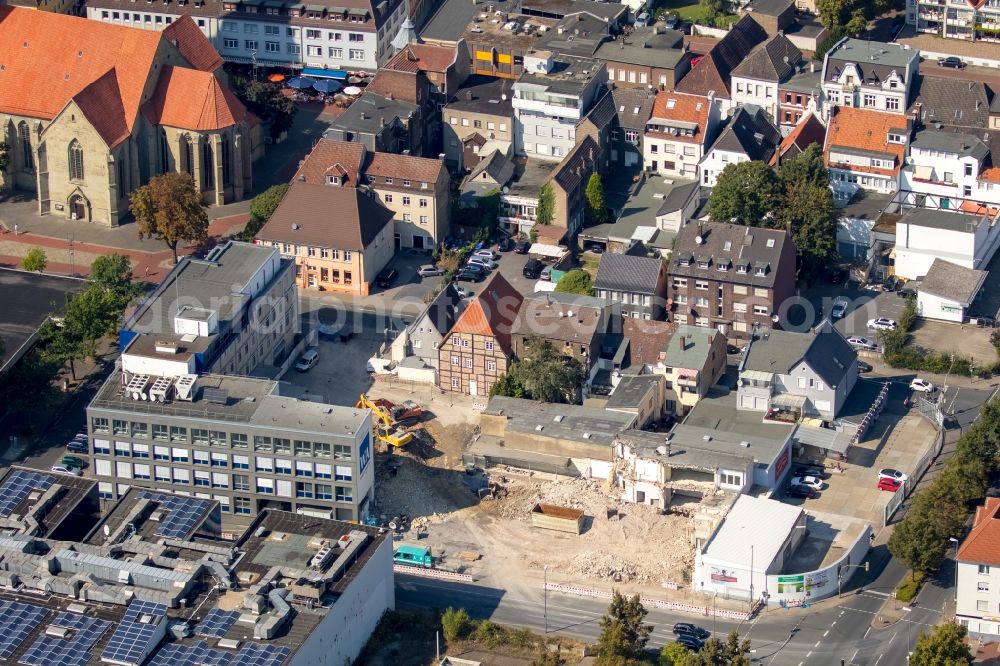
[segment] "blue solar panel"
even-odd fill
[[[51,624],[58,627],[62,627],[72,630],[63,638],[47,635],[40,636],[22,656],[17,662],[29,666],[86,666],[91,658],[91,650],[111,626],[112,622],[68,612],[61,612]]]
[[[228,666],[233,658],[233,654],[212,649],[202,640],[197,643],[189,646],[176,644],[170,644],[163,647],[150,662],[147,666]]]
[[[46,490],[56,481],[52,475],[22,470],[14,470],[0,487],[0,516],[9,517],[20,502],[33,490]]]
[[[13,601],[0,601],[0,659],[6,659],[22,644],[25,639],[41,622],[48,614],[48,610],[40,607]]]
[[[213,637],[219,638],[224,637],[228,629],[236,622],[241,614],[235,611],[226,611],[216,608],[208,612],[205,618],[199,623],[195,633],[200,636]]]
[[[163,636],[162,623],[166,614],[166,606],[158,603],[134,599],[129,605],[123,618],[101,655],[102,660],[125,664],[139,665]]]
[[[244,645],[229,666],[280,666],[290,656],[291,652],[289,648],[250,642]]]
[[[197,526],[208,512],[210,505],[210,500],[159,493],[148,491],[144,491],[139,494],[140,498],[151,500],[159,504],[167,513],[156,532],[157,536],[182,539],[187,537]]]

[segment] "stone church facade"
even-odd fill
[[[192,175],[207,205],[219,205],[243,199],[251,193],[253,158],[262,152],[261,126],[228,88],[220,57],[189,16],[181,18],[161,33],[117,26],[71,16],[0,6],[0,137],[8,145],[10,163],[1,180],[5,186],[35,194],[40,214],[116,227],[128,213],[129,194],[157,174],[180,170]]]

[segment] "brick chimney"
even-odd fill
[[[686,348],[686,341],[685,336],[679,336],[679,349],[683,352]]]

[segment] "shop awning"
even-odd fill
[[[529,250],[529,255],[535,255],[556,258],[560,258],[566,253],[566,248],[558,245],[553,245],[541,243],[533,243]]]
[[[933,168],[930,166],[920,165],[914,166],[914,178],[921,180],[932,180],[933,174]]]
[[[303,76],[318,78],[345,79],[348,77],[348,73],[343,70],[331,70],[320,68],[304,68],[300,74]]]
[[[807,397],[788,393],[772,396],[770,403],[771,407],[800,409],[805,406],[806,398]]]

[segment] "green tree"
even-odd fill
[[[270,187],[253,198],[250,205],[250,219],[238,237],[242,240],[250,242],[269,220],[289,189],[287,182]]]
[[[599,621],[601,632],[598,638],[596,665],[601,666],[616,665],[629,660],[638,660],[642,657],[653,627],[643,622],[648,612],[642,605],[638,594],[628,598],[615,589],[607,611]]]
[[[938,568],[943,560],[948,546],[948,535],[940,533],[929,520],[915,510],[907,514],[906,518],[895,526],[887,545],[890,553],[913,571],[927,573],[932,572]]]
[[[178,262],[177,247],[181,241],[200,241],[207,238],[208,221],[206,208],[191,176],[187,173],[171,172],[152,177],[147,184],[133,191],[130,196],[130,209],[135,218],[140,238],[155,238],[164,242],[172,252],[174,263]]]
[[[665,644],[660,653],[659,660],[660,666],[684,666],[694,654],[691,650],[680,643],[673,641]]]
[[[851,15],[851,17],[844,27],[849,36],[856,38],[859,37],[867,30],[868,22],[865,16],[864,10],[859,8],[854,10]]]
[[[727,636],[726,640],[722,641],[713,636],[706,640],[701,650],[686,661],[682,663],[686,666],[750,666],[750,656],[751,642],[746,639],[741,641],[737,632],[733,630]]]
[[[708,26],[714,26],[718,18],[724,14],[724,6],[722,0],[699,0],[697,14],[698,22]]]
[[[829,186],[829,174],[825,166],[822,148],[819,143],[813,142],[803,151],[793,157],[782,162],[778,169],[778,178],[786,192],[792,185],[810,184],[817,187],[825,188]]]
[[[918,637],[909,663],[913,666],[967,666],[973,664],[974,656],[969,646],[965,641],[967,631],[965,627],[952,620],[936,626],[930,634],[923,633]]]
[[[806,182],[791,184],[786,191],[777,217],[789,232],[795,243],[798,254],[799,273],[809,281],[823,272],[837,258],[837,225],[831,191],[826,187],[822,187]]]
[[[821,22],[826,28],[831,30],[845,25],[848,20],[854,7],[855,0],[816,0],[816,6],[819,13]]]
[[[29,250],[22,259],[22,268],[27,271],[38,272],[44,271],[47,265],[47,257],[45,251],[37,246]]]
[[[90,276],[91,282],[106,292],[119,293],[131,292],[134,288],[131,261],[127,256],[115,253],[98,257],[91,263]]]
[[[555,195],[550,183],[545,183],[541,188],[539,192],[538,203],[536,209],[536,223],[542,225],[550,225],[553,220],[555,209]]]
[[[583,368],[577,359],[565,356],[548,341],[537,337],[531,337],[525,345],[522,358],[511,366],[507,374],[515,384],[523,387],[524,396],[541,402],[573,402],[584,377]]]
[[[712,222],[728,222],[757,227],[774,225],[769,216],[776,210],[780,201],[781,189],[775,172],[765,163],[758,160],[728,164],[720,174],[710,196],[709,203],[709,211]]]
[[[293,100],[282,94],[281,89],[277,84],[265,81],[248,81],[241,79],[234,79],[233,84],[234,92],[248,109],[263,121],[269,125],[269,132],[272,138],[277,138],[284,132],[290,128],[294,120],[297,108]]]
[[[5,142],[0,141],[0,173],[4,172],[10,165],[11,158],[10,157],[10,146]]]
[[[507,372],[500,376],[492,385],[489,393],[490,397],[497,396],[501,396],[519,398],[525,398],[527,394],[525,388],[518,377],[510,372]]]
[[[446,641],[454,641],[465,637],[469,635],[473,628],[473,623],[464,608],[457,609],[450,607],[442,614],[441,621],[443,634]]]
[[[587,296],[592,295],[593,285],[593,278],[587,271],[580,269],[575,269],[568,272],[560,279],[555,288],[555,292],[577,294]]]
[[[601,224],[607,221],[607,210],[603,185],[600,175],[595,171],[590,177],[587,184],[585,193],[586,203],[586,218],[589,224]]]

